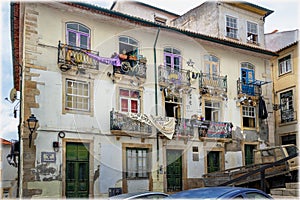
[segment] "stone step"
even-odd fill
[[[287,183],[285,184],[287,189],[299,189],[300,188],[299,185],[300,185],[299,182],[290,182],[292,183]]]
[[[283,196],[292,196],[297,197],[299,196],[299,192],[298,189],[294,189],[278,188],[274,188],[276,189],[271,189],[270,193],[272,194],[270,195]]]
[[[270,195],[273,199],[278,200],[276,199],[281,200],[285,200],[286,199],[291,200],[295,200],[293,199],[297,200],[300,198],[293,196],[286,196],[274,195]]]

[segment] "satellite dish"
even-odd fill
[[[10,101],[13,103],[17,98],[17,90],[14,88],[12,88],[10,92]]]

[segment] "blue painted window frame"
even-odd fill
[[[255,79],[255,73],[254,66],[252,64],[248,63],[242,63],[241,74],[242,94],[243,93],[254,96],[255,92],[254,87],[254,85],[250,83],[254,83]]]

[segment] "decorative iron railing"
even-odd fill
[[[190,79],[188,74],[186,70],[181,70],[183,69],[176,70],[170,67],[161,65],[161,66],[158,67],[158,74],[159,84],[162,85],[175,85],[176,88],[184,87],[186,86],[190,86]]]
[[[124,132],[128,134],[142,134],[151,135],[152,131],[152,126],[135,119],[131,118],[130,116],[125,114],[126,113],[121,113],[113,110],[113,111],[110,112],[110,130],[118,130]]]
[[[147,70],[146,63],[147,62],[146,58],[142,57],[143,58],[135,59],[128,58],[128,60],[122,60],[121,62],[121,66],[114,66],[113,71],[114,73],[131,76],[135,76],[137,77],[146,79],[146,74]]]
[[[99,52],[81,48],[79,47],[63,44],[59,41],[58,48],[58,64],[65,64],[73,66],[77,66],[82,68],[85,69],[94,69],[98,70],[99,68],[99,62],[91,57],[87,54],[84,52],[88,52],[91,53],[95,55],[99,55]]]
[[[251,84],[247,83],[243,83],[240,78],[237,81],[237,93],[240,94],[246,94],[252,96],[261,96],[262,94],[262,90],[260,85]]]
[[[232,138],[232,127],[233,127],[232,123],[226,122],[219,122],[207,121],[203,121],[200,125],[198,129],[198,131],[199,137],[218,138]]]
[[[196,119],[177,119],[177,122],[175,130],[175,136],[179,137],[186,136],[194,136],[194,128],[197,128],[199,138],[203,137],[214,138],[232,138],[232,124],[228,122],[221,122],[203,121]]]
[[[281,121],[279,122],[281,123],[285,123],[292,122],[297,120],[297,115],[296,111],[292,110],[294,109],[290,109],[288,110],[281,110],[280,112],[280,116],[279,116]]]
[[[193,136],[194,134],[193,128],[194,129],[192,121],[189,119],[177,119],[177,122],[175,128],[175,132],[174,136],[176,137],[189,136]]]
[[[199,86],[200,90],[206,89],[219,90],[220,90],[226,93],[227,91],[227,76],[223,76],[215,75],[207,73],[202,73],[201,71],[199,78]]]

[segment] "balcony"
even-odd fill
[[[198,130],[198,134],[200,139],[203,138],[232,138],[232,124],[228,122],[217,122],[207,121],[203,121],[199,127]]]
[[[189,119],[177,119],[177,124],[176,122],[174,137],[193,137],[194,135],[194,129],[193,122],[195,122]]]
[[[182,138],[189,137],[193,137],[194,135],[194,129],[195,127],[198,131],[198,135],[200,139],[209,138],[232,138],[232,124],[228,122],[220,122],[204,121],[196,119],[177,119],[177,123],[176,125],[174,137]]]
[[[138,58],[138,59],[135,57],[128,57],[128,59],[122,59],[120,60],[121,64],[121,66],[113,66],[113,71],[115,76],[125,75],[139,78],[140,79],[146,79],[146,74],[147,70],[146,63],[147,62],[146,58],[142,57]]]
[[[258,97],[262,95],[262,91],[261,86],[263,84],[258,84],[262,82],[257,80],[256,80],[252,83],[243,83],[240,78],[237,81],[237,90],[238,94],[245,94],[250,96],[254,96]],[[265,82],[264,84],[267,83],[269,82]]]
[[[95,55],[99,55],[99,52],[81,48],[65,44],[60,43],[59,41],[58,48],[58,64],[60,64],[60,67],[62,71],[66,71],[70,69],[74,66],[84,70],[87,69],[91,69],[98,70],[99,68],[99,62],[88,55],[84,52],[88,52]]]
[[[297,115],[296,111],[292,110],[294,109],[290,109],[288,110],[281,110],[279,115],[278,118],[279,120],[280,118],[280,124],[283,124],[297,121]]]
[[[186,70],[181,70],[183,69],[176,70],[170,67],[161,65],[161,66],[158,67],[158,77],[159,85],[163,87],[168,87],[172,85],[176,89],[187,88],[191,86],[190,81]]]
[[[112,134],[117,135],[130,135],[134,136],[138,135],[139,136],[150,136],[152,133],[152,126],[145,119],[143,123],[143,119],[142,115],[136,114],[136,116],[140,116],[138,118],[132,117],[131,118],[129,114],[122,113],[115,111],[111,111],[110,114],[110,129]]]
[[[227,76],[223,76],[215,75],[207,73],[202,73],[201,71],[199,79],[199,86],[201,93],[218,93],[222,94],[227,93]]]

